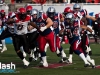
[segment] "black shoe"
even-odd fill
[[[29,67],[26,65],[25,64],[23,68],[26,69]]]
[[[63,63],[62,59],[61,61],[60,59],[59,63]]]
[[[88,67],[89,65],[90,64],[85,64],[84,67]]]
[[[29,62],[32,62],[33,58],[31,57],[29,57]]]
[[[93,69],[97,67],[93,66],[92,66]]]
[[[63,61],[66,61],[68,59],[65,57],[63,57]]]
[[[60,53],[56,55],[59,57],[61,57],[61,53]]]

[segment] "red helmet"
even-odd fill
[[[95,14],[95,17],[98,18],[99,18],[99,14]]]
[[[0,12],[3,13],[5,12],[5,10],[1,10]]]
[[[29,6],[26,7],[26,11],[31,11],[33,7],[29,5]]]
[[[64,13],[71,13],[72,11],[70,7],[66,7],[64,10]]]
[[[8,15],[9,18],[11,18],[16,15],[15,14],[14,12],[9,12]]]
[[[19,8],[19,13],[26,13],[26,9],[24,8]]]

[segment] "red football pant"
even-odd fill
[[[48,43],[51,51],[53,52],[57,52],[56,51],[55,38],[55,36],[53,32],[52,32],[49,34],[44,36],[40,35],[39,34],[38,41],[40,52],[43,52],[45,48],[46,43]]]

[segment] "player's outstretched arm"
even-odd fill
[[[96,20],[96,18],[92,16],[88,15],[86,15],[86,18],[90,19],[94,21]]]
[[[92,29],[91,29],[88,27],[83,25],[79,26],[83,29],[84,29],[92,33],[93,32]]]

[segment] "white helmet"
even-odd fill
[[[30,15],[38,14],[38,10],[37,9],[33,9],[32,12],[32,14]]]
[[[76,3],[75,5],[74,3],[73,9],[77,9],[75,8],[80,9],[81,9],[81,8],[80,4]]]
[[[55,8],[53,7],[49,7],[47,11],[47,14],[49,18],[53,18],[56,12]]]
[[[69,23],[73,23],[73,22],[75,19],[74,15],[72,13],[68,13],[65,17],[65,20],[69,20]]]
[[[74,18],[74,15],[72,13],[68,13],[65,17],[65,18],[69,18],[70,19]]]
[[[50,13],[56,12],[55,8],[53,7],[49,7],[47,11],[48,12],[52,12]]]

